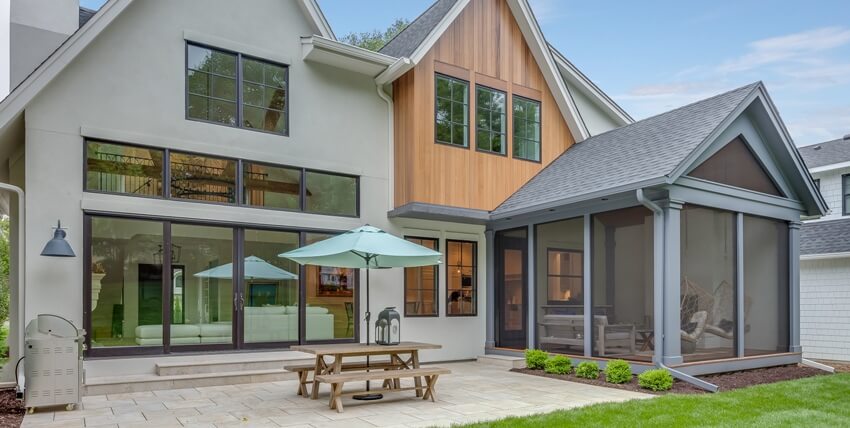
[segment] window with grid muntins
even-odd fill
[[[842,175],[842,215],[850,215],[850,174]]]
[[[468,148],[468,134],[469,84],[465,81],[437,74],[435,78],[436,104],[435,120],[436,120],[435,134],[437,143],[449,144]]]
[[[421,316],[438,316],[438,267],[435,265],[429,266],[404,268],[404,298],[405,304],[404,313],[406,317]],[[405,237],[406,240],[423,246],[432,250],[439,251],[438,239],[430,238]]]
[[[187,118],[249,129],[254,129],[288,136],[288,67],[235,53],[189,43],[187,47],[186,110]]]
[[[541,132],[540,109],[540,102],[520,97],[515,95],[512,100],[513,108],[513,157],[539,162],[541,150]]]
[[[476,146],[478,150],[500,154],[506,154],[505,142],[506,126],[506,111],[505,104],[506,96],[503,92],[485,87],[478,86],[476,89]]]

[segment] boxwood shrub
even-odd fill
[[[541,350],[531,349],[525,350],[526,367],[530,369],[537,370],[544,369],[545,364],[549,356],[547,352]]]
[[[561,375],[570,373],[572,369],[572,363],[570,359],[564,356],[559,355],[549,358],[545,363],[545,372],[552,374],[561,374]]]
[[[623,360],[612,360],[607,363],[605,371],[605,377],[607,382],[617,384],[625,383],[630,381],[632,377],[632,373],[629,364]]]
[[[642,373],[638,376],[638,382],[640,387],[652,390],[653,391],[666,391],[671,389],[673,384],[673,377],[667,370],[661,369],[652,369],[654,370],[649,370]]]
[[[577,376],[582,378],[591,379],[598,379],[600,370],[597,362],[593,361],[585,361],[578,364],[575,371]]]

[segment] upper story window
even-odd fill
[[[244,55],[189,43],[187,47],[186,104],[186,114],[188,119],[207,121],[231,126],[264,131],[288,136],[288,66],[248,57]]]
[[[469,85],[466,81],[438,74],[435,76],[436,86],[436,123],[435,132],[436,142],[463,147],[468,147],[469,99]]]
[[[350,175],[311,170],[297,167],[273,165],[251,161],[180,152],[172,150],[87,140],[85,144],[85,191],[94,192],[144,196],[297,211],[318,214],[359,217],[359,177]]]
[[[513,110],[513,157],[538,162],[541,160],[541,129],[540,110],[541,106],[540,102],[514,95],[512,100]]]
[[[842,175],[842,215],[850,215],[850,174]]]
[[[506,125],[506,97],[505,93],[500,91],[481,86],[476,86],[476,146],[478,150],[488,152],[505,155],[506,153],[505,143]]]

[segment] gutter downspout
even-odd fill
[[[711,392],[717,392],[719,388],[715,385],[669,367],[663,363],[664,336],[664,317],[666,313],[663,293],[658,292],[664,288],[664,221],[663,210],[652,201],[646,198],[642,189],[636,189],[636,195],[637,201],[653,212],[654,228],[653,256],[654,304],[654,323],[655,337],[654,362],[657,367],[668,371],[676,378]]]
[[[388,135],[387,139],[388,149],[388,163],[387,167],[388,173],[387,177],[388,187],[388,200],[387,212],[392,211],[395,205],[394,194],[394,184],[395,186],[394,172],[394,106],[392,98],[386,93],[382,84],[376,82],[376,88],[378,96],[387,103],[388,109],[387,117],[388,121],[387,127]]]
[[[25,194],[22,188],[6,183],[0,182],[0,190],[5,190],[17,194],[18,198],[18,257],[17,280],[17,320],[18,326],[16,333],[16,352],[10,355],[20,359],[23,355],[25,324],[25,238]],[[14,367],[14,364],[6,364],[5,367]],[[3,377],[9,374],[4,369]]]

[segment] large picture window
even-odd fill
[[[506,154],[506,138],[505,140],[506,128],[506,96],[504,92],[499,91],[481,86],[476,87],[476,146],[479,151],[491,152],[498,154]]]
[[[259,130],[284,135],[288,135],[288,66],[245,56],[241,54],[189,43],[187,47],[186,84],[186,115],[189,119],[206,121],[236,127]]]
[[[468,147],[469,107],[469,82],[443,75],[437,74],[435,78],[436,104],[435,124],[436,142],[463,147]]]
[[[540,114],[541,106],[540,102],[515,95],[512,97],[513,127],[513,157],[538,162],[541,160],[541,118]]]
[[[301,211],[318,214],[357,217],[359,213],[359,177],[295,167],[275,165],[251,161],[180,152],[171,150],[91,140],[85,142],[85,191],[116,193],[128,195],[162,197],[185,200],[231,204],[265,208]],[[169,186],[162,186],[168,176]]]
[[[404,315],[407,317],[424,316],[438,316],[438,266],[427,266],[407,268],[404,269],[404,295],[405,300]],[[406,240],[420,245],[435,251],[439,251],[438,239],[432,238],[405,237]]]
[[[447,316],[473,316],[477,314],[477,243],[468,241],[446,240],[447,300]]]

